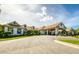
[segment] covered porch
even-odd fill
[[[55,29],[45,30],[44,30],[43,34],[48,35],[66,35],[67,33],[65,30],[56,28]]]

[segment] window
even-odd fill
[[[8,27],[8,31],[12,33],[13,33],[13,28],[12,27]]]
[[[17,30],[18,35],[19,34],[21,34],[21,29],[19,27]]]

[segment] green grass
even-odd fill
[[[79,35],[75,36],[72,37],[79,38]]]
[[[0,41],[12,40],[18,39],[21,38],[32,37],[30,36],[17,36],[17,37],[5,38],[0,38]]]
[[[75,44],[79,45],[79,40],[68,40],[64,39],[66,40],[59,40],[61,41],[69,43]]]

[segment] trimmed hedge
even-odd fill
[[[6,38],[11,37],[11,32],[5,32],[1,31],[0,34],[0,38],[4,38],[5,37]]]
[[[27,35],[39,35],[41,33],[37,30],[28,30],[27,33]]]

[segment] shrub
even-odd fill
[[[4,33],[3,31],[0,31],[0,38],[2,38]]]
[[[35,30],[33,31],[34,35],[39,35],[41,33],[37,30]]]
[[[27,33],[27,35],[39,35],[39,31],[37,30],[28,30]]]
[[[5,32],[4,31],[3,36],[7,38],[10,37],[11,37],[11,32]]]

